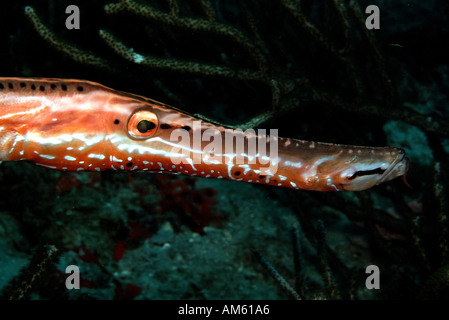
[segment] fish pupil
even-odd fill
[[[137,130],[141,133],[145,133],[154,129],[155,128],[155,124],[153,122],[146,120],[141,120],[137,125]]]

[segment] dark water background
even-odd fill
[[[243,124],[264,111],[275,110],[272,117],[259,128],[278,128],[280,136],[309,140],[368,146],[396,145],[405,149],[412,162],[407,178],[413,189],[407,188],[399,179],[364,192],[335,194],[292,190],[228,181],[142,173],[65,173],[48,170],[25,163],[2,163],[0,169],[0,288],[17,278],[22,267],[30,263],[26,274],[43,274],[39,283],[33,283],[27,299],[287,299],[293,297],[279,285],[254,252],[259,252],[304,299],[373,299],[448,298],[448,208],[447,179],[448,137],[449,49],[448,44],[449,10],[447,1],[356,1],[365,19],[364,8],[369,4],[379,5],[381,17],[381,29],[366,31],[354,13],[352,2],[342,0],[337,10],[332,1],[302,1],[300,14],[286,5],[296,1],[178,1],[179,17],[211,22],[228,28],[223,34],[214,29],[202,30],[168,22],[171,1],[141,1],[167,20],[125,12],[106,14],[104,7],[110,1],[11,1],[2,3],[0,14],[0,76],[69,78],[95,81],[116,89],[142,95],[230,125]],[[99,34],[99,29],[108,31],[137,53],[179,62],[186,61],[260,73],[260,79],[248,80],[187,70],[181,71],[162,66],[146,66],[129,61],[106,44]],[[52,45],[39,34],[25,14],[25,6],[31,6],[61,45]],[[81,290],[67,290],[64,285],[66,265],[80,266],[82,278]],[[365,286],[365,267],[373,264],[379,266],[381,274],[381,290],[368,290]],[[65,8],[70,4],[78,5],[81,13],[81,30],[67,30]],[[62,50],[74,47],[101,59],[103,66],[80,62]],[[56,246],[60,255],[43,270],[37,268],[49,245]],[[292,227],[298,231],[302,249],[301,268],[295,268],[295,251],[292,245]],[[7,299],[19,286],[13,282],[2,293]]]

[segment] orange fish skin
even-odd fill
[[[238,156],[249,161],[248,148],[227,150],[224,141],[227,133],[243,140],[258,139],[258,135],[239,132],[204,121],[198,126],[198,119],[182,111],[159,102],[140,96],[118,91],[93,82],[80,80],[40,78],[0,78],[0,161],[27,161],[52,169],[71,171],[101,171],[108,170],[166,172],[211,178],[226,179],[293,188],[322,191],[363,190],[406,174],[410,163],[402,149],[394,147],[364,147],[314,142],[285,138],[273,138],[277,145],[278,155],[275,160],[276,168],[275,172],[263,171],[265,167],[256,155],[256,163],[237,162]],[[181,128],[191,140],[212,130],[222,142],[214,155],[225,161],[214,161],[203,157],[211,140],[182,144],[172,139],[173,134]],[[173,151],[180,144],[184,153]],[[266,140],[266,148],[270,151],[271,144]],[[193,162],[198,155],[201,163]],[[174,163],[174,158],[183,162]]]

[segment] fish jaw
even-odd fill
[[[362,161],[359,166],[356,166],[345,171],[341,178],[343,180],[340,184],[341,190],[348,191],[362,191],[384,182],[389,181],[401,176],[405,177],[408,171],[410,162],[408,157],[406,157],[405,152],[399,148],[390,148],[394,151],[390,151],[389,154],[395,157],[390,156],[376,163],[370,163],[365,165]]]

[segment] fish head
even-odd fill
[[[117,108],[112,107],[106,116],[105,122],[107,127],[107,132],[106,136],[109,146],[110,167],[113,169],[120,169],[160,171],[168,171],[177,162],[172,159],[174,159],[186,156],[178,150],[182,144],[172,137],[175,130],[182,131],[187,136],[185,149],[190,148],[190,131],[195,118],[181,111],[166,105],[153,101],[145,101],[137,100],[131,104],[130,102],[126,108],[122,100],[117,106]]]
[[[394,147],[387,148],[378,148],[382,150],[371,151],[367,150],[364,155],[352,157],[351,160],[346,161],[347,166],[336,175],[335,184],[339,186],[340,190],[351,191],[358,191],[365,190],[374,186],[401,176],[405,178],[410,162],[403,149]]]

